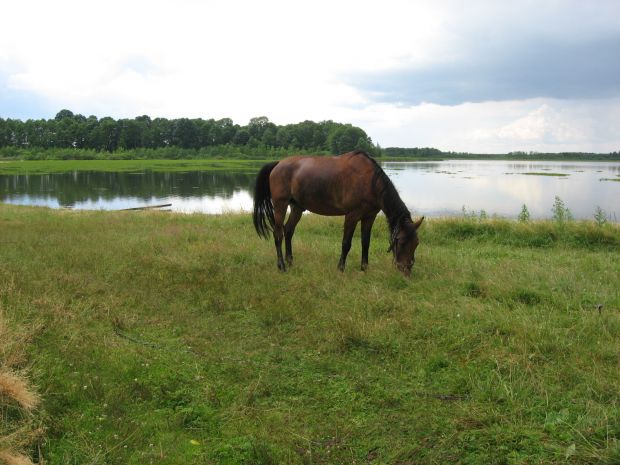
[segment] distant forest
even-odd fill
[[[474,159],[497,158],[513,160],[526,160],[530,159],[535,160],[615,160],[620,161],[620,152],[600,153],[576,152],[563,152],[553,153],[535,152],[515,151],[504,154],[475,154],[464,152],[446,152],[433,148],[410,148],[390,147],[381,149],[382,155],[391,159],[403,158],[412,159]]]
[[[308,153],[338,154],[353,150],[362,150],[380,156],[380,150],[363,130],[355,126],[328,121],[317,122],[307,121],[295,124],[276,125],[263,116],[254,118],[245,126],[238,125],[228,118],[213,120],[181,118],[177,119],[151,118],[145,115],[130,119],[98,118],[94,116],[85,117],[65,109],[58,112],[54,119],[26,120],[0,119],[0,155],[9,156],[30,155],[34,158],[41,149],[70,156],[72,150],[86,158],[100,151],[105,159],[105,152],[137,152],[166,158],[174,152],[190,158],[192,154],[208,156],[217,154],[228,155],[249,155],[264,153],[275,156],[293,151]]]
[[[532,159],[565,160],[620,160],[620,152],[602,153],[561,153],[511,152],[507,154],[476,154],[461,152],[446,152],[433,148],[402,148],[398,147],[380,148],[360,127],[331,121],[304,121],[296,124],[276,125],[264,116],[252,118],[246,126],[237,125],[229,118],[218,119],[154,118],[145,115],[130,119],[86,117],[63,108],[53,119],[21,120],[0,118],[0,158],[39,159],[160,159],[220,157],[225,158],[280,158],[292,154],[339,154],[354,150],[363,150],[374,156],[392,159],[477,159],[494,158],[522,160]]]

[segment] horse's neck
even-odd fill
[[[410,217],[409,211],[396,190],[393,186],[387,186],[383,191],[382,197],[380,201],[382,210],[386,216],[389,223],[392,229],[397,225],[401,218],[406,217]]]
[[[384,173],[384,177],[380,192],[379,201],[381,205],[381,209],[389,219],[395,216],[400,216],[405,212],[409,211],[394,186]]]

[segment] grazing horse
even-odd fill
[[[397,268],[408,278],[415,260],[414,253],[419,243],[417,231],[424,217],[414,222],[409,211],[391,181],[374,159],[364,152],[356,151],[333,157],[316,157],[294,156],[263,166],[257,176],[254,195],[253,221],[258,235],[267,239],[271,230],[275,240],[278,268],[284,272],[286,268],[281,246],[283,237],[285,241],[286,262],[290,267],[293,261],[292,248],[292,238],[296,226],[305,210],[318,214],[331,216],[344,215],[345,219],[341,254],[338,267],[343,272],[357,222],[361,221],[362,233],[361,237],[362,247],[361,269],[365,271],[368,266],[368,254],[372,225],[379,211],[383,211],[389,224],[390,235],[388,252],[392,251]],[[291,207],[288,221],[284,224],[287,207]]]

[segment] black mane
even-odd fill
[[[390,250],[392,250],[394,245],[403,220],[407,219],[411,221],[411,213],[400,197],[397,190],[392,182],[387,175],[379,165],[374,158],[364,151],[359,150],[352,153],[356,155],[363,155],[373,162],[375,169],[372,181],[373,188],[379,190],[379,194],[383,201],[383,210],[386,216],[389,225],[390,233]]]

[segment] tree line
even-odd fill
[[[95,116],[86,117],[63,108],[53,119],[21,120],[0,118],[0,148],[9,147],[24,149],[81,149],[108,152],[141,149],[161,149],[165,148],[198,149],[227,146],[244,147],[251,149],[265,148],[298,150],[337,154],[353,150],[364,150],[368,152],[378,154],[379,149],[361,128],[332,121],[305,121],[296,124],[276,125],[264,116],[252,118],[246,126],[236,124],[229,118],[218,119],[182,118],[175,119],[151,118],[145,115],[130,119],[115,119],[108,117],[99,119]]]
[[[383,156],[393,159],[403,158],[410,159],[431,159],[440,160],[452,158],[453,159],[495,159],[518,160],[547,160],[551,161],[556,160],[620,160],[620,152],[616,151],[607,153],[575,152],[560,152],[556,153],[515,151],[504,154],[487,154],[447,151],[442,151],[435,148],[413,148],[389,147],[381,150]]]
[[[396,147],[380,148],[361,128],[329,120],[320,122],[306,121],[294,124],[276,125],[264,116],[252,118],[247,125],[237,125],[229,118],[216,119],[186,118],[170,119],[141,116],[131,119],[98,118],[92,115],[87,117],[63,108],[53,119],[21,120],[0,118],[0,157],[29,159],[50,158],[71,159],[82,158],[86,159],[187,158],[219,157],[226,158],[281,158],[291,154],[339,154],[354,150],[363,150],[376,157],[429,160],[436,160],[449,158],[466,159],[494,158],[520,160],[536,159],[559,160],[620,160],[620,153],[561,153],[511,152],[507,154],[478,154],[442,151],[435,148],[408,148]]]

